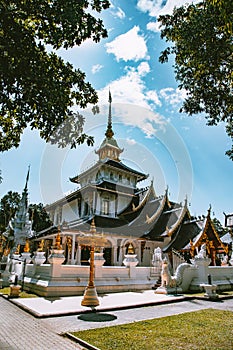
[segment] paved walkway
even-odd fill
[[[0,349],[3,350],[70,350],[84,349],[82,347],[68,339],[58,335],[56,330],[50,324],[46,324],[35,318],[24,311],[4,298],[0,297]]]
[[[148,304],[143,307],[142,300],[150,295],[148,291],[140,293],[121,293],[106,295],[100,299],[101,303],[98,312],[85,313],[80,304],[80,297],[69,297],[50,300],[44,298],[22,299],[14,299],[14,304],[0,296],[0,349],[3,350],[61,350],[85,349],[83,347],[59,335],[68,331],[82,330],[109,326],[156,318],[162,317],[209,308],[215,308],[233,311],[233,299],[229,299],[213,302],[206,300],[199,299],[187,300],[177,297],[161,296],[156,296],[158,303]],[[42,316],[45,305],[54,305],[50,309],[45,318],[37,318],[21,309],[23,303],[28,305],[30,299],[31,306],[39,310],[42,305],[40,313]],[[61,314],[69,314],[66,316],[59,316],[51,313],[52,309],[59,306]],[[111,305],[115,305],[114,310],[107,304],[111,301]],[[139,307],[132,308],[132,301]],[[76,309],[76,314],[72,314],[75,307]],[[67,308],[70,301],[69,313]],[[167,299],[170,303],[163,303]],[[151,297],[155,297],[151,292]],[[35,312],[33,309],[29,312]],[[126,307],[128,302],[129,308]]]

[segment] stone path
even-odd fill
[[[84,348],[68,339],[58,335],[54,327],[48,323],[46,324],[30,315],[5,299],[0,296],[0,349],[3,350],[79,350]]]

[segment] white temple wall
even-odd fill
[[[208,271],[211,277],[213,285],[214,284],[221,286],[227,278],[228,282],[229,280],[229,284],[232,288],[233,286],[233,266],[209,266]]]
[[[77,201],[76,199],[74,200],[64,205],[63,204],[62,211],[62,222],[64,221],[69,222],[75,220],[79,218],[79,215]]]
[[[152,245],[150,242],[146,242],[146,243],[144,247],[143,253],[143,257],[142,264],[140,265],[147,266],[151,266],[152,256],[153,252]]]
[[[89,266],[61,265],[56,270],[56,274],[53,275],[54,270],[51,265],[45,265],[38,266],[27,265],[26,270],[26,274],[24,282],[24,289],[42,296],[83,295],[83,294],[88,283],[89,275]],[[132,269],[127,267],[105,266],[98,268],[102,270],[99,278],[95,273],[95,284],[98,293],[115,292],[134,290],[142,290],[151,289],[155,282],[150,276],[150,268],[142,267],[133,268],[133,275],[132,273]]]
[[[110,195],[109,198],[109,215],[107,216],[114,217],[115,217],[116,207],[116,203],[115,196]]]
[[[96,204],[95,213],[98,215],[100,215],[101,207],[101,199],[98,191],[96,194],[97,198],[96,199]]]
[[[118,204],[117,211],[118,213],[122,211],[128,207],[129,203],[130,203],[132,198],[131,197],[121,196],[119,194],[118,199]]]
[[[40,295],[82,295],[88,282],[89,274],[89,266],[73,265],[60,265],[54,270],[53,265],[45,264],[39,266],[31,264],[26,265],[25,285],[28,290],[36,292]],[[98,291],[103,292],[107,292],[151,289],[157,280],[157,276],[151,274],[151,267],[133,267],[133,268],[122,266],[99,266],[100,273],[95,274],[95,283]],[[180,265],[179,273],[172,277],[177,279],[178,283],[178,287],[183,293],[188,292],[200,292],[202,288],[201,284],[208,283],[208,275],[210,275],[212,283],[217,285],[217,292],[220,290],[231,290],[233,285],[233,266],[207,266],[204,264],[192,265],[186,263]]]
[[[54,217],[53,224],[56,225],[60,224],[62,220],[62,208],[61,206],[57,206],[54,211]]]

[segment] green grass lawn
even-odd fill
[[[205,350],[228,350],[233,349],[233,313],[229,311],[224,311],[211,309],[187,313],[157,319],[149,320],[116,326],[106,327],[97,329],[74,332],[72,334],[93,345],[102,350],[163,350],[167,349],[172,350],[180,349]]]

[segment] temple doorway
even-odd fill
[[[88,246],[81,246],[81,265],[89,265],[90,251],[90,247]]]
[[[105,261],[104,265],[107,266],[112,266],[112,248],[110,247],[108,248],[104,248],[103,252],[104,252],[103,256],[105,260]]]

